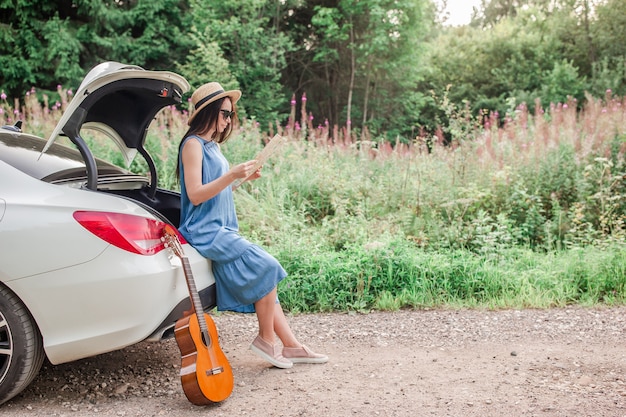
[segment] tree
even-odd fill
[[[283,81],[297,93],[306,91],[311,106],[307,106],[332,124],[344,125],[348,128],[367,128],[376,133],[397,127],[406,135],[413,127],[408,118],[408,125],[399,126],[398,119],[406,115],[405,104],[412,101],[409,97],[417,83],[416,78],[422,46],[430,29],[430,18],[435,19],[431,2],[418,0],[339,0],[307,3],[307,7],[296,8],[288,21],[294,36],[294,44],[307,46],[288,54],[289,69]]]
[[[592,39],[595,45],[597,53],[597,60],[592,65],[592,71],[589,77],[591,81],[590,90],[595,96],[601,96],[608,89],[621,96],[626,95],[626,43],[622,41],[626,38],[626,3],[622,0],[609,0],[595,7],[595,13],[597,17],[592,23],[590,30]]]
[[[565,8],[570,9],[568,5],[573,0],[481,0],[481,12],[472,19],[472,26],[477,27],[479,26],[484,28],[493,26],[504,19],[508,18],[513,19],[525,10],[532,8],[544,14],[549,14],[553,11]]]
[[[247,116],[259,122],[263,130],[278,118],[280,106],[287,101],[280,82],[281,75],[286,66],[285,54],[292,46],[288,38],[279,28],[276,22],[286,10],[287,3],[264,0],[235,0],[227,2],[210,2],[191,0],[193,20],[197,26],[203,25],[205,41],[214,42],[220,47],[222,57],[229,63],[229,71],[236,79],[244,95],[242,101],[245,105]],[[202,80],[190,79],[191,84],[198,83]],[[208,67],[212,64],[207,62],[207,72],[212,73]],[[207,77],[203,77],[205,83]]]
[[[446,29],[430,43],[425,81],[419,86],[421,90],[431,90],[440,95],[445,91],[449,100],[454,103],[469,102],[473,115],[478,116],[483,108],[503,114],[524,101],[532,112],[536,98],[546,107],[553,102],[563,102],[574,96],[582,106],[585,92],[591,90],[602,96],[607,88],[623,91],[626,79],[626,56],[623,45],[615,40],[624,35],[624,2],[620,0],[608,0],[606,4],[584,0],[493,0],[483,2],[482,23],[478,26],[476,19],[471,27]],[[444,119],[442,109],[433,108],[433,102],[423,112],[430,115],[425,124]],[[431,124],[428,129],[436,128]]]
[[[190,82],[192,91],[204,83],[217,80],[226,90],[235,89],[240,89],[240,85],[230,69],[229,64],[218,44],[213,41],[207,41],[207,33],[199,31],[195,26],[190,31],[189,35],[195,44],[186,59],[185,62],[176,66],[176,70]],[[245,108],[238,104],[238,113],[245,115],[246,113]]]
[[[33,86],[46,90],[55,90],[58,84],[77,87],[84,74],[93,66],[103,61],[114,60],[153,69],[157,68],[168,69],[185,57],[191,44],[180,30],[188,25],[187,2],[180,0],[131,0],[127,1],[111,0],[3,0],[0,4],[0,84],[8,95],[18,97]]]

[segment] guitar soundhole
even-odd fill
[[[201,333],[202,339],[202,341],[204,345],[208,348],[211,346],[211,342],[210,337],[203,332]]]

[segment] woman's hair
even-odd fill
[[[220,116],[220,110],[224,100],[228,97],[224,97],[209,104],[199,111],[197,115],[192,120],[188,130],[183,136],[178,147],[178,162],[176,166],[176,177],[180,181],[180,161],[183,144],[186,138],[193,135],[202,136],[209,132],[212,126],[216,126]],[[231,117],[231,121],[221,133],[216,130],[210,139],[219,144],[225,143],[230,137],[234,126],[238,121],[234,102],[231,109],[236,113]]]

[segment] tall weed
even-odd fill
[[[270,133],[261,132],[256,125],[244,122],[222,149],[232,164],[253,158],[275,130],[290,139],[281,152],[265,163],[262,179],[242,185],[235,194],[242,234],[263,245],[282,262],[290,276],[279,288],[283,304],[292,311],[315,311],[414,308],[444,305],[503,307],[544,307],[574,303],[623,303],[626,299],[626,101],[608,94],[602,100],[590,97],[579,112],[575,102],[555,104],[543,109],[538,102],[532,115],[524,104],[510,111],[502,120],[498,114],[482,114],[480,120],[446,102],[446,111],[453,121],[445,130],[454,140],[445,144],[442,131],[418,136],[410,143],[391,143],[371,137],[365,128],[358,136],[344,128],[312,124],[313,117],[303,113],[298,124],[294,113],[285,127],[277,123]],[[178,190],[179,186],[174,175],[180,139],[186,128],[186,112],[170,106],[156,116],[144,144],[154,158],[161,187]],[[52,130],[65,104],[51,106],[34,93],[21,103],[0,102],[2,123],[25,120],[24,130],[45,136]],[[124,160],[99,137],[88,137],[100,155],[123,166]],[[147,174],[147,165],[137,157],[130,169]],[[60,96],[72,99],[62,89]]]

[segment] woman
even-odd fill
[[[254,171],[254,159],[231,167],[219,148],[230,136],[236,116],[235,104],[241,96],[240,90],[224,91],[219,83],[213,82],[203,85],[194,92],[191,99],[194,109],[188,121],[189,127],[179,146],[179,163],[177,172],[181,185],[181,222],[179,230],[186,240],[204,256],[211,259],[216,283],[218,309],[242,312],[256,312],[259,328],[258,334],[250,347],[252,351],[275,366],[281,368],[291,368],[294,363],[326,363],[329,357],[314,352],[299,342],[291,330],[277,297],[277,285],[287,274],[275,258],[258,246],[251,243],[239,235],[231,183],[238,178],[256,179],[261,176],[260,169]],[[277,335],[283,347],[276,343]]]

